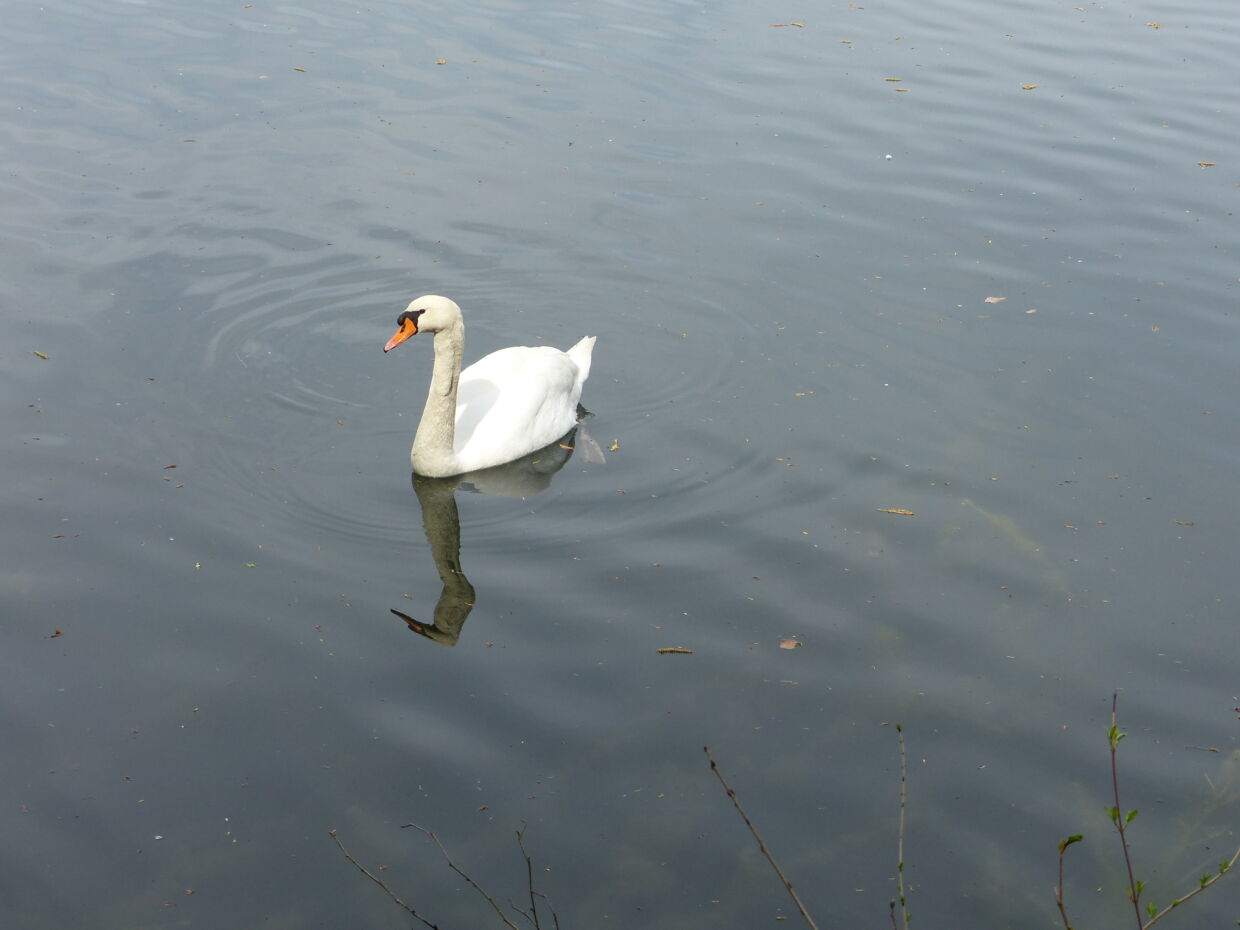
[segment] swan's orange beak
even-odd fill
[[[400,327],[397,331],[387,342],[384,348],[385,353],[390,351],[418,332],[417,326],[413,319],[409,318],[405,318],[400,322]]]

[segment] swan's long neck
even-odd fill
[[[434,365],[427,399],[411,452],[411,462],[418,473],[432,476],[453,474],[455,459],[454,449],[457,390],[463,350],[463,326],[459,319],[434,334]]]

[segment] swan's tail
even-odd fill
[[[597,337],[589,336],[583,338],[566,352],[579,369],[578,385],[582,384],[588,377],[591,366],[592,353]]]

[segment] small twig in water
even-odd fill
[[[515,909],[520,913],[528,918],[537,930],[541,930],[536,899],[541,898],[551,912],[553,926],[558,930],[559,926],[557,914],[547,895],[534,887],[532,858],[524,847],[524,839],[526,824],[522,821],[522,828],[516,831],[516,837],[518,846],[526,863],[527,871],[527,883],[531,906],[529,913]]]
[[[415,909],[401,900],[384,882],[359,863],[343,846],[337,835],[336,830],[332,829],[329,834],[347,860],[366,876],[376,884],[397,904],[427,927],[433,930],[438,930],[438,926],[417,913]]]
[[[911,918],[908,910],[905,889],[903,881],[904,863],[904,844],[907,777],[907,760],[902,728],[902,724],[896,723],[900,762],[900,777],[898,837],[897,889],[904,930],[908,930]],[[892,922],[895,927],[895,902],[892,901]]]
[[[523,838],[525,825],[523,821],[522,828],[516,831],[517,843],[525,861],[527,874],[527,885],[530,903],[530,910],[526,916],[537,930],[542,930],[539,920],[533,880],[533,870],[532,859],[524,849]]]
[[[726,781],[708,747],[704,747],[704,751],[710,763],[711,770],[715,773],[735,807],[757,842],[761,851],[774,870],[797,907],[803,919],[814,930],[819,930],[792,885],[768,848],[760,834],[743,809],[735,792]]]
[[[428,837],[436,844],[448,865],[454,871],[481,895],[491,906],[506,926],[513,930],[519,929],[509,920],[496,900],[491,896],[470,876],[455,864],[442,843],[434,832],[413,823],[403,824],[402,828],[414,828]]]

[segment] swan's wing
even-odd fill
[[[576,421],[576,407],[581,393],[582,371],[570,354],[548,347],[509,347],[484,357],[461,373],[458,388],[455,451],[462,464],[474,468],[511,460],[553,442],[572,428]]]

